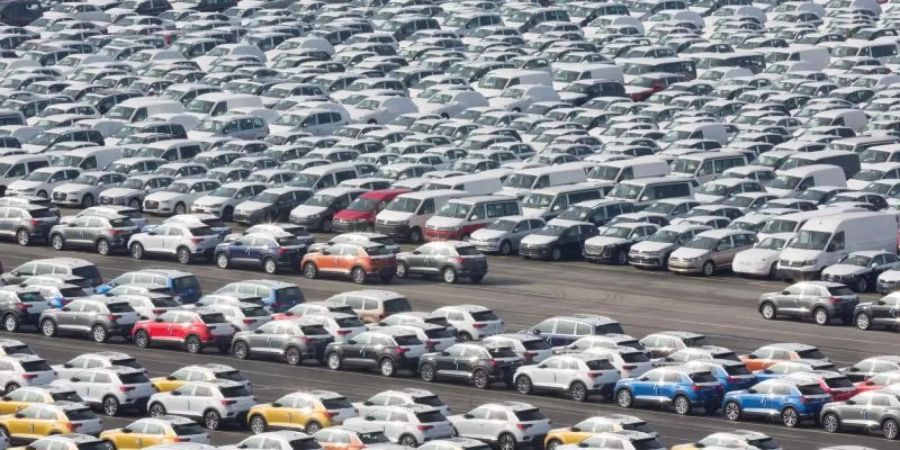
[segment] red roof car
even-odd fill
[[[131,334],[134,342],[138,347],[146,348],[154,344],[180,345],[190,353],[199,353],[207,346],[215,346],[223,353],[228,353],[233,335],[237,330],[229,322],[222,313],[204,308],[199,308],[195,310],[171,310],[152,320],[143,320],[136,323],[133,328]]]
[[[335,214],[332,223],[332,230],[337,233],[360,231],[374,231],[375,216],[392,200],[399,195],[411,191],[403,189],[382,189],[364,193],[355,200],[346,208],[340,211]]]

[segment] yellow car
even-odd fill
[[[183,417],[165,415],[160,417],[139,419],[122,428],[106,430],[99,435],[102,440],[111,444],[115,450],[136,450],[155,445],[189,442],[208,444],[210,439],[209,434],[194,421]]]
[[[174,371],[171,375],[164,377],[158,377],[150,380],[159,392],[170,392],[179,388],[190,381],[212,381],[217,379],[221,379],[233,381],[241,383],[249,390],[251,390],[251,384],[239,371],[230,366],[222,364],[211,363],[207,364],[186,366]]]
[[[608,416],[595,416],[587,418],[571,427],[552,429],[545,438],[545,449],[554,450],[560,445],[567,444],[578,444],[599,433],[627,430],[644,432],[656,436],[656,432],[652,430],[646,422],[635,416],[620,414],[613,414]]]
[[[356,415],[356,410],[346,398],[335,392],[320,390],[314,390],[307,392],[300,391],[288,394],[272,403],[253,406],[247,414],[248,423],[252,432],[258,434],[264,432],[270,428],[302,430],[310,435],[321,429],[342,423],[346,419]]]
[[[80,450],[84,449],[97,450],[107,450],[108,445],[96,437],[79,433],[71,433],[69,434],[55,435],[41,438],[33,442],[27,446],[17,447],[11,447],[6,450],[48,449],[61,450]]]
[[[739,450],[748,450],[764,448],[779,448],[780,446],[769,436],[763,433],[749,430],[735,430],[733,431],[712,433],[697,442],[678,445],[672,447],[672,450],[693,450],[719,448],[725,448]]]
[[[21,387],[3,396],[0,400],[0,415],[13,414],[32,404],[50,404],[60,401],[66,401],[79,403],[83,401],[74,390],[53,386],[35,387],[28,386]]]
[[[76,433],[97,434],[102,431],[102,421],[86,406],[79,403],[59,402],[54,404],[32,404],[14,414],[0,416],[0,431],[4,432],[14,442],[29,441],[54,434]]]

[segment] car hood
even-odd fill
[[[371,217],[371,213],[363,211],[351,210],[342,210],[335,214],[334,218],[336,219],[347,220],[366,219]]]
[[[487,240],[491,239],[500,238],[507,234],[507,232],[502,230],[497,230],[482,228],[481,229],[474,231],[470,236],[471,239],[476,240]]]
[[[238,205],[236,209],[240,211],[254,211],[267,208],[272,204],[263,202],[250,200],[251,201],[246,201]]]
[[[687,259],[703,257],[709,253],[709,250],[703,249],[691,248],[687,248],[683,247],[674,251],[671,256],[674,258],[685,258]]]
[[[595,236],[585,241],[585,245],[600,246],[622,245],[630,242],[629,240],[621,238],[606,236]]]
[[[230,198],[224,197],[218,197],[204,196],[194,202],[194,206],[213,206],[220,205],[224,204],[230,200]]]
[[[176,199],[183,195],[179,193],[173,192],[158,192],[150,194],[146,198],[146,200],[150,200],[154,201],[163,202]]]
[[[543,245],[552,243],[557,241],[559,239],[555,236],[545,235],[539,235],[535,234],[524,237],[521,242],[522,244],[539,245]]]
[[[661,252],[675,246],[675,244],[662,242],[655,242],[645,241],[634,244],[631,248],[633,251],[646,252]]]
[[[416,213],[409,212],[397,211],[392,211],[384,210],[379,213],[376,217],[380,220],[387,221],[406,221]]]
[[[461,219],[449,217],[434,216],[426,222],[426,226],[443,227],[453,227],[460,226],[465,219]]]
[[[136,189],[124,188],[112,188],[107,190],[103,191],[102,196],[109,198],[121,197],[136,194],[144,192]]]
[[[8,187],[8,189],[15,190],[20,190],[35,189],[45,184],[43,182],[35,181],[22,180],[18,180],[11,183]]]
[[[856,275],[864,273],[866,269],[862,267],[846,264],[835,264],[825,268],[823,271],[823,274],[839,276],[843,276]]]
[[[781,252],[777,250],[753,248],[738,252],[735,257],[735,261],[745,261],[768,260],[773,258],[777,259]]]
[[[575,100],[579,100],[584,98],[587,96],[584,94],[573,92],[567,92],[563,91],[558,94],[561,101],[567,102]]]
[[[318,215],[326,211],[328,207],[302,205],[293,209],[290,213],[291,216],[313,216]]]
[[[822,253],[820,250],[812,250],[796,249],[792,248],[783,250],[780,255],[782,259],[796,262],[805,261],[818,258]]]
[[[96,186],[80,184],[72,183],[66,183],[55,188],[53,192],[66,193],[70,193],[88,191],[96,187]]]
[[[694,195],[694,199],[702,203],[712,203],[723,199],[725,197],[716,195],[704,194],[698,193]]]
[[[884,272],[879,276],[879,280],[888,281],[896,281],[900,280],[900,270],[889,270]]]

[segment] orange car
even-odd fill
[[[360,450],[370,445],[389,443],[388,439],[383,432],[383,427],[372,424],[360,423],[349,426],[345,425],[331,427],[322,429],[312,435],[320,443],[324,450]]]
[[[301,267],[305,276],[310,279],[316,278],[321,274],[336,274],[348,277],[357,284],[364,284],[369,279],[376,278],[383,282],[389,282],[395,274],[397,265],[395,255],[383,245],[377,244],[370,244],[364,245],[343,243],[331,245],[319,251],[308,253],[304,256],[301,262]]]
[[[796,343],[777,343],[763,346],[751,353],[740,357],[750,371],[764,370],[776,363],[780,361],[813,360],[829,360],[818,348],[806,344]]]

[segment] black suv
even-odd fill
[[[495,381],[503,381],[509,386],[513,386],[513,376],[516,368],[522,364],[522,360],[510,347],[500,347],[488,346],[479,342],[469,342],[452,345],[446,351],[440,352],[428,353],[422,356],[419,366],[419,374],[421,379],[427,382],[435,382],[439,376],[448,378],[467,379],[477,388],[486,389]]]
[[[425,344],[415,335],[405,330],[399,330],[387,327],[375,330],[363,332],[345,342],[334,342],[329,344],[325,351],[325,362],[330,370],[339,370],[345,367],[357,367],[370,368],[377,367],[383,376],[391,377],[395,375],[398,369],[408,369],[414,372],[418,366],[418,360],[425,352]]]
[[[41,313],[48,308],[48,301],[33,287],[7,286],[0,289],[0,320],[2,320],[2,329],[8,332],[15,332],[19,330],[21,325],[27,325],[36,326]]]

